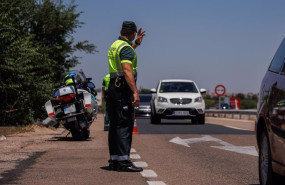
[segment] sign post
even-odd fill
[[[225,95],[226,91],[226,90],[225,86],[224,86],[220,84],[216,86],[215,89],[215,93],[218,97],[219,95],[219,106],[218,104],[220,110],[221,108],[221,96]]]

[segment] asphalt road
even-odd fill
[[[222,125],[210,124],[200,125],[196,124],[192,124],[190,120],[170,120],[162,119],[162,122],[159,124],[151,124],[149,118],[138,118],[137,120],[137,124],[139,131],[140,134],[199,134],[203,135],[210,134],[218,135],[222,134],[229,135],[235,134],[240,135],[254,135],[254,132],[253,132],[249,130],[240,130],[227,127],[226,127]]]
[[[163,184],[174,185],[238,185],[242,184],[249,185],[258,185],[257,156],[233,151],[225,150],[226,147],[233,148],[240,146],[251,146],[256,147],[256,143],[254,133],[251,129],[253,122],[244,122],[228,120],[214,119],[207,119],[205,125],[192,125],[190,121],[168,120],[163,120],[162,124],[152,125],[149,119],[137,119],[137,123],[139,134],[134,135],[133,140],[132,161],[139,165],[144,166],[144,173],[134,173],[112,172],[107,170],[108,151],[107,142],[107,132],[103,132],[103,120],[101,114],[98,120],[92,125],[91,132],[91,138],[87,141],[72,141],[71,136],[65,137],[66,133],[54,136],[41,142],[34,142],[26,145],[17,150],[11,150],[7,155],[12,152],[29,156],[22,160],[18,160],[13,169],[10,169],[1,174],[0,184],[41,184],[45,185],[70,184],[115,184],[158,185]],[[178,137],[182,143],[172,142],[177,140]]]
[[[150,124],[150,119],[137,119],[137,123],[140,134],[136,139],[135,146],[140,154],[150,163],[152,167],[157,173],[159,179],[167,184],[191,184],[195,185],[200,184],[222,185],[223,184],[228,185],[230,184],[235,185],[244,184],[248,185],[259,184],[258,177],[258,157],[215,148],[211,146],[222,146],[215,141],[191,143],[188,147],[168,142],[174,138],[179,137],[182,139],[201,138],[207,135],[231,144],[237,146],[256,146],[255,136],[253,131],[249,129],[245,129],[242,127],[252,128],[253,122],[243,122],[242,124],[248,126],[237,127],[240,123],[238,120],[234,126],[231,120],[222,121],[225,123],[217,125],[213,123],[218,121],[220,123],[219,119],[207,119],[205,125],[192,125],[190,120],[183,121],[179,120],[162,120],[162,124]],[[226,127],[230,124],[232,128]]]

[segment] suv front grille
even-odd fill
[[[192,99],[188,98],[174,98],[170,99],[170,102],[174,104],[185,105],[186,104],[190,104],[192,101]]]

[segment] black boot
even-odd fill
[[[120,161],[119,160],[118,165],[117,171],[122,172],[139,172],[143,171],[143,168],[139,167],[137,167],[130,161]]]
[[[111,160],[107,161],[109,162],[109,170],[112,171],[117,171],[118,167],[118,161],[116,160]]]

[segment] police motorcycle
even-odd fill
[[[65,84],[55,88],[54,93],[53,99],[46,102],[45,107],[50,119],[54,121],[58,124],[64,125],[65,129],[69,130],[72,135],[73,139],[78,140],[84,140],[89,138],[90,132],[89,128],[96,117],[97,113],[98,107],[95,94],[97,94],[95,90],[95,85],[91,82],[91,78],[83,80],[78,83],[76,78],[78,74],[74,73],[69,73],[65,78]]]

